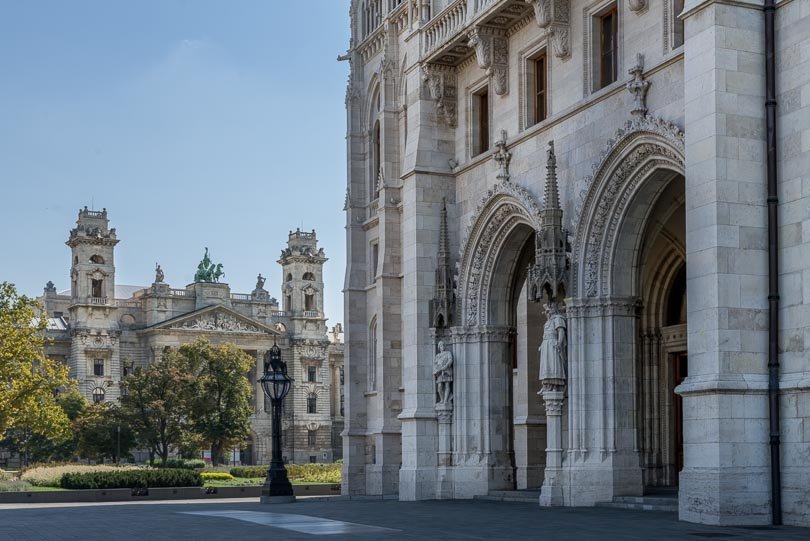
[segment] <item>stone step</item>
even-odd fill
[[[538,503],[540,494],[539,490],[522,490],[518,491],[492,491],[486,495],[475,496],[474,499],[478,500],[487,501],[515,502],[524,503]]]
[[[678,499],[677,495],[669,496],[656,495],[654,496],[651,495],[647,496],[618,496],[613,498],[613,503],[623,503],[646,504],[656,505],[673,506],[673,505],[677,507],[678,503]]]
[[[677,501],[666,504],[660,503],[618,502],[620,501],[608,502],[596,502],[595,507],[632,510],[678,513],[678,506]]]

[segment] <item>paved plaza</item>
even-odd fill
[[[292,540],[320,538],[329,540],[358,539],[408,540],[421,539],[459,540],[495,540],[518,539],[579,541],[617,539],[658,541],[700,539],[778,540],[809,539],[810,533],[807,529],[762,527],[756,528],[722,528],[678,522],[675,514],[596,508],[567,508],[545,509],[532,504],[461,500],[447,501],[400,502],[391,500],[352,501],[333,498],[301,500],[297,503],[271,506],[258,504],[253,500],[236,500],[104,504],[58,504],[0,505],[0,540],[91,540],[234,539],[241,541],[255,539]]]

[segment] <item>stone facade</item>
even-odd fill
[[[347,265],[345,290],[347,423],[344,432],[344,494],[396,496],[403,500],[474,497],[491,491],[542,487],[541,504],[583,506],[664,487],[678,488],[681,519],[716,524],[767,524],[771,519],[768,390],[768,264],[765,146],[765,28],[762,0],[354,0],[351,7],[350,75],[346,97],[348,126]],[[810,4],[785,0],[776,3],[780,269],[781,490],[784,523],[808,525],[810,354],[808,199],[810,142]],[[542,304],[556,305],[566,318],[566,380],[540,384],[538,355],[546,317]],[[437,403],[433,364],[441,340],[454,357],[452,402]]]
[[[78,220],[66,243],[71,249],[71,289],[60,293],[50,281],[40,299],[50,320],[48,355],[67,363],[82,392],[91,400],[118,400],[120,379],[131,369],[151,363],[166,350],[204,338],[214,344],[233,343],[257,360],[249,376],[253,389],[252,434],[242,450],[242,463],[268,464],[271,457],[271,409],[258,381],[262,374],[264,353],[278,342],[294,383],[283,412],[284,456],[291,462],[330,462],[343,456],[339,434],[343,429],[343,337],[340,323],[328,331],[323,311],[323,264],[327,261],[322,248],[318,248],[316,232],[292,231],[278,261],[282,272],[283,309],[264,287],[265,279],[259,275],[255,289],[249,294],[232,293],[227,283],[195,282],[177,290],[164,281],[164,271],[158,266],[152,286],[141,287],[116,285],[114,257],[118,240],[115,229],[109,227],[107,211],[79,210]]]

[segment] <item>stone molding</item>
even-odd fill
[[[586,177],[575,208],[573,223],[575,227],[572,273],[573,296],[597,297],[608,294],[610,263],[617,232],[632,197],[643,180],[654,170],[661,166],[685,174],[685,157],[684,134],[677,126],[663,119],[647,116],[636,116],[619,129],[607,143],[599,158],[593,167],[593,174]]]
[[[457,86],[455,70],[453,68],[436,64],[424,64],[422,67],[422,78],[430,98],[435,102],[437,115],[438,119],[442,120],[448,127],[455,128],[457,124]]]

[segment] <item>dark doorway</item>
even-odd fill
[[[676,475],[674,481],[677,486],[678,480],[678,473],[683,469],[684,461],[683,430],[683,410],[682,399],[680,395],[674,393],[673,398],[674,421],[673,425],[675,433],[674,435]],[[678,353],[673,355],[673,380],[676,387],[688,376],[688,358],[686,353]]]

